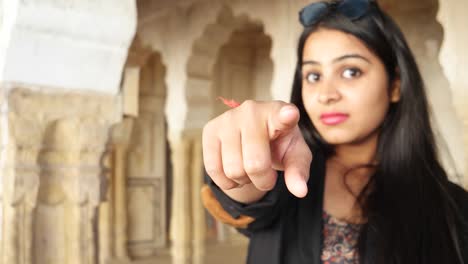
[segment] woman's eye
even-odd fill
[[[315,73],[309,73],[306,75],[306,79],[308,83],[315,83],[315,82],[319,81],[320,77],[320,75]]]
[[[363,73],[358,69],[356,68],[349,68],[344,71],[342,75],[343,75],[344,78],[350,79],[358,77]]]

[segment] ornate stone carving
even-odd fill
[[[7,98],[10,133],[7,148],[8,160],[3,179],[5,184],[3,197],[4,209],[3,219],[9,226],[8,231],[2,234],[4,243],[3,256],[4,263],[33,264],[91,264],[95,263],[95,244],[97,240],[93,231],[94,227],[95,208],[99,204],[101,196],[101,157],[105,151],[110,125],[117,121],[118,113],[117,102],[113,96],[90,95],[63,93],[51,93],[18,88],[10,91]]]

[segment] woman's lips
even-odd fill
[[[320,116],[320,120],[326,125],[336,125],[342,123],[348,119],[349,117],[349,115],[348,114],[340,113],[325,113],[327,114],[323,114]]]

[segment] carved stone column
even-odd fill
[[[0,195],[2,202],[0,234],[1,263],[12,264],[96,263],[96,230],[97,217],[95,211],[101,199],[101,184],[105,184],[101,161],[107,142],[110,125],[119,121],[121,114],[119,96],[122,71],[130,44],[135,34],[137,21],[136,0],[57,1],[53,0],[29,1],[9,0],[0,2]]]
[[[173,163],[173,174],[172,189],[171,222],[170,238],[172,243],[172,260],[174,264],[189,264],[191,257],[191,239],[192,235],[191,224],[191,189],[190,185],[191,147],[191,141],[188,139],[178,137],[172,138],[170,136],[171,159]]]
[[[191,172],[190,174],[192,190],[192,200],[193,230],[192,244],[193,250],[192,264],[201,264],[205,263],[204,259],[205,253],[206,225],[205,209],[204,208],[201,200],[200,191],[204,182],[204,169],[203,164],[201,134],[197,133],[192,138],[191,159],[192,157],[191,166]]]
[[[2,206],[3,211],[2,220],[4,228],[2,235],[2,263],[7,263],[28,264],[32,263],[32,232],[33,228],[32,223],[33,211],[36,205],[36,200],[39,183],[39,171],[37,165],[34,164],[34,158],[37,154],[37,151],[29,150],[19,150],[15,141],[15,137],[10,134],[12,129],[9,126],[15,118],[13,114],[2,113],[0,130],[3,137],[8,137],[8,144],[2,146],[2,164],[1,171],[3,183]]]
[[[130,118],[125,118],[121,122],[115,125],[111,128],[109,144],[103,159],[105,170],[106,183],[104,192],[104,200],[99,206],[99,221],[98,225],[99,239],[99,263],[105,263],[109,261],[129,261],[127,246],[128,241],[127,230],[127,201],[126,194],[127,190],[126,177],[126,154],[132,129],[133,120]]]
[[[133,119],[129,118],[125,118],[122,122],[115,126],[112,130],[112,173],[110,194],[111,207],[113,219],[110,221],[112,224],[112,232],[111,236],[114,244],[113,247],[113,251],[114,257],[120,260],[127,260],[129,259],[127,247],[128,240],[127,215],[127,186],[126,163],[127,153],[133,126]]]
[[[110,126],[118,120],[118,100],[113,96],[106,96],[94,94],[76,94],[28,90],[23,88],[11,89],[6,99],[8,103],[8,122],[10,134],[7,149],[8,162],[3,171],[4,194],[3,196],[4,220],[8,227],[3,235],[3,263],[34,264],[96,264],[96,244],[98,240],[94,231],[96,227],[96,209],[101,200],[102,168],[101,161],[108,138]]]
[[[173,163],[173,177],[171,227],[170,237],[172,244],[172,253],[173,263],[181,264],[192,263],[204,263],[205,238],[206,234],[205,212],[201,201],[200,192],[203,182],[203,177],[204,173],[202,155],[201,132],[190,132],[185,134],[183,138],[170,138],[170,145],[172,152],[171,159]]]

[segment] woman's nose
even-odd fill
[[[324,82],[323,84],[322,82],[322,87],[320,87],[318,97],[318,102],[322,104],[329,104],[340,100],[341,96],[337,88],[336,89],[336,85],[331,82]]]

